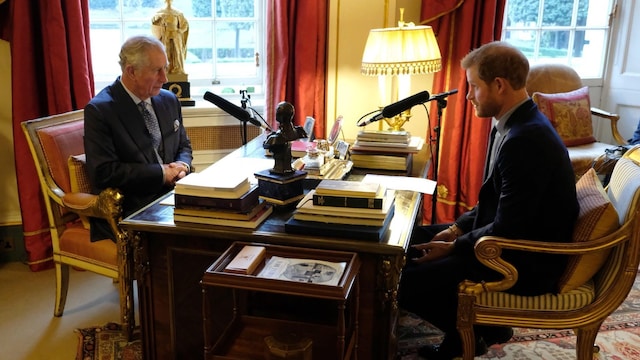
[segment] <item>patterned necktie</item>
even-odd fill
[[[161,134],[158,122],[154,115],[148,110],[146,102],[141,101],[138,105],[142,114],[147,128],[152,138],[152,142],[157,158],[161,162],[160,155],[159,157],[158,151],[161,139]]]

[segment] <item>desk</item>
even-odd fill
[[[200,281],[207,268],[235,241],[253,242],[280,245],[353,252],[357,253],[361,262],[360,273],[360,294],[358,344],[358,359],[392,359],[396,357],[395,329],[398,312],[396,299],[399,277],[404,261],[406,248],[417,219],[421,219],[421,194],[408,191],[396,191],[396,209],[388,232],[380,242],[349,240],[351,239],[286,234],[283,223],[291,216],[291,210],[277,210],[256,229],[221,227],[192,224],[173,224],[173,207],[154,202],[124,220],[121,224],[130,235],[134,251],[135,273],[137,282],[144,359],[203,359],[204,343],[202,320],[202,299]],[[263,137],[258,137],[230,154],[221,161],[242,157],[264,157]],[[209,298],[224,304],[230,303],[230,292],[221,291],[215,294],[209,294]]]

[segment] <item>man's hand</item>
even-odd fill
[[[438,233],[433,237],[431,241],[433,241],[454,242],[457,237],[456,233],[455,233],[448,228],[449,229],[445,229]]]
[[[453,241],[450,242],[433,240],[431,242],[414,245],[412,247],[418,250],[418,252],[423,254],[419,257],[411,259],[417,263],[421,263],[429,261],[437,260],[449,255],[453,251],[455,242]]]
[[[186,176],[188,170],[184,164],[177,162],[173,162],[169,164],[163,164],[164,172],[164,180],[167,185],[175,186],[176,181]]]

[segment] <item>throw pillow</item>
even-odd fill
[[[593,240],[610,234],[619,227],[619,219],[616,209],[611,203],[594,169],[590,168],[579,180],[576,184],[577,197],[580,207],[579,216],[575,225],[572,242],[583,242]],[[559,292],[564,293],[577,288],[593,277],[607,259],[611,249],[607,249],[588,254],[571,256],[566,270],[559,282]]]
[[[68,163],[70,182],[72,192],[79,192],[90,193],[90,185],[88,176],[86,168],[86,157],[84,153],[79,155],[73,155],[68,158]]]
[[[577,90],[563,93],[548,94],[537,92],[532,95],[532,98],[538,106],[540,110],[550,121],[562,139],[566,146],[577,146],[592,143],[596,141],[593,132],[589,94],[588,87],[585,86]]]
[[[86,168],[86,157],[84,153],[79,155],[75,155],[69,156],[68,161],[69,176],[71,189],[71,192],[79,192],[90,193],[90,185],[88,176]],[[80,219],[81,218],[84,228],[89,229],[89,222],[87,218],[81,215]]]

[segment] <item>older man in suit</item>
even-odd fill
[[[463,214],[452,224],[434,225],[420,228],[414,236],[400,284],[399,302],[402,307],[419,315],[445,332],[445,339],[440,346],[423,348],[420,352],[427,359],[449,359],[461,355],[461,341],[456,329],[458,284],[466,279],[478,282],[498,280],[499,274],[479,263],[474,254],[474,245],[481,236],[491,235],[509,238],[561,242],[570,242],[579,207],[577,202],[574,175],[566,148],[556,132],[528,95],[524,85],[530,67],[525,56],[517,49],[504,42],[491,42],[469,53],[461,63],[466,72],[469,89],[466,98],[473,104],[477,116],[495,122],[486,163],[485,178],[479,193],[479,201],[473,209]],[[506,250],[502,256],[517,268],[520,276],[514,287],[508,291],[524,295],[535,295],[556,291],[558,281],[566,266],[566,258],[557,255],[535,254]],[[510,328],[479,327],[475,330],[478,353],[486,352],[486,345],[505,342],[512,336]]]
[[[172,189],[176,181],[190,172],[192,157],[192,147],[183,125],[180,101],[173,93],[162,88],[167,81],[168,60],[163,44],[152,36],[135,36],[128,39],[121,47],[120,55],[121,76],[95,96],[85,107],[85,132],[84,141],[89,177],[93,193],[98,193],[108,187],[118,188],[124,194],[123,215],[127,216]],[[106,223],[92,218],[91,223],[91,236],[94,241],[114,237]]]

